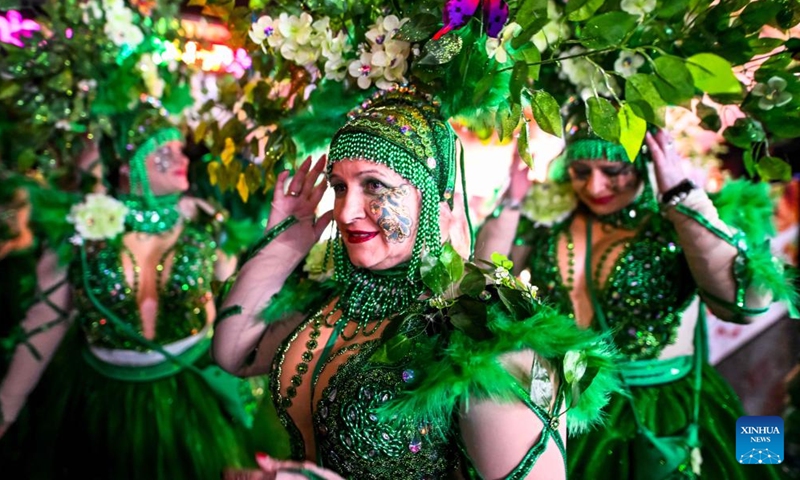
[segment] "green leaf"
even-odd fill
[[[496,290],[501,301],[508,311],[516,318],[524,319],[530,317],[532,313],[531,304],[531,298],[526,296],[522,291],[516,289],[499,286]]]
[[[477,298],[480,293],[486,288],[486,278],[483,272],[474,265],[472,264],[467,264],[466,267],[467,272],[461,281],[460,285],[460,289],[462,293],[471,297]]]
[[[591,18],[598,9],[603,6],[606,0],[571,0],[567,3],[566,12],[569,20],[575,22],[583,21]]]
[[[208,16],[217,17],[226,22],[231,14],[235,7],[235,0],[231,0],[224,3],[214,5],[204,2],[204,6],[202,10],[202,14]]]
[[[491,259],[493,266],[503,268],[510,271],[513,269],[513,262],[510,261],[507,256],[496,252],[491,253]]]
[[[630,32],[634,30],[638,24],[638,17],[624,12],[617,11],[615,12],[608,12],[592,18],[587,22],[580,34],[580,40],[583,45],[589,49],[603,49],[608,47],[620,45]]]
[[[624,148],[630,161],[634,161],[638,155],[645,136],[647,125],[645,120],[637,116],[633,109],[627,103],[623,103],[618,113],[620,128],[620,143]]]
[[[738,19],[751,30],[755,31],[767,24],[774,24],[776,17],[781,11],[783,7],[780,3],[769,0],[760,0],[758,1],[749,3],[739,15]]]
[[[450,310],[449,315],[451,323],[454,327],[473,339],[482,340],[492,339],[493,335],[487,327],[487,309],[485,303],[470,297],[462,297]]]
[[[505,107],[500,108],[497,113],[497,117],[498,135],[501,141],[511,139],[521,119],[521,105],[515,102],[509,104]]]
[[[527,66],[527,78],[532,81],[536,81],[538,79],[541,66],[541,54],[540,52],[533,43],[529,43],[523,48],[512,53],[514,59],[524,62]]]
[[[743,151],[743,163],[749,177],[753,178],[756,172],[754,159],[753,158],[752,150],[748,148]]]
[[[616,108],[607,99],[600,97],[592,97],[587,100],[587,109],[588,123],[596,135],[605,140],[616,143],[620,141],[620,126]]]
[[[438,40],[434,41],[428,41],[423,48],[421,54],[421,59],[417,62],[421,65],[441,65],[449,62],[461,51],[463,44],[462,38],[452,32],[450,32]]]
[[[723,132],[723,136],[728,142],[737,147],[744,149],[749,149],[752,143],[762,142],[766,139],[766,135],[761,125],[751,118],[739,118]]]
[[[531,42],[531,38],[537,33],[546,25],[549,23],[550,19],[548,18],[546,8],[545,10],[535,11],[531,13],[530,22],[522,25],[522,30],[518,36],[513,38],[511,42],[512,48],[518,49],[527,43]]]
[[[546,132],[561,138],[563,129],[562,124],[562,120],[558,103],[549,93],[541,90],[537,90],[531,94],[530,100],[534,119],[542,130]]]
[[[699,89],[710,94],[741,94],[741,85],[732,72],[732,66],[728,61],[712,53],[701,53],[688,57],[686,65],[690,72],[694,81],[694,85]]]
[[[689,6],[690,0],[667,0],[669,1],[660,2],[655,11],[657,18],[667,19],[686,12],[689,10]]]
[[[0,100],[4,100],[16,96],[22,89],[21,85],[15,82],[8,82],[1,85],[0,88]]]
[[[493,70],[484,75],[477,83],[473,95],[473,105],[478,106],[483,104],[485,95],[488,93],[494,83],[496,75],[495,71]]]
[[[452,245],[448,242],[443,245],[441,254],[438,261],[439,265],[442,270],[446,284],[443,285],[444,289],[460,281],[464,273],[464,261]]]
[[[382,364],[395,364],[406,356],[410,351],[413,343],[409,337],[403,334],[397,334],[392,336],[370,357],[371,361]]]
[[[444,291],[442,279],[440,272],[437,268],[438,262],[438,258],[433,255],[428,254],[422,256],[420,266],[420,271],[423,283],[435,294],[442,294]]]
[[[528,141],[530,132],[529,131],[530,126],[530,122],[526,121],[523,126],[523,130],[520,134],[517,140],[517,152],[521,159],[529,168],[533,168],[533,161],[532,156],[530,152],[529,141]]]
[[[410,17],[412,18],[401,27],[395,36],[397,39],[412,43],[430,39],[434,33],[439,29],[440,18],[429,13],[421,13]]]
[[[694,96],[695,92],[693,85],[693,79],[691,73],[682,59],[677,57],[668,55],[657,58],[654,62],[657,77],[652,80],[654,84],[663,99],[667,102],[674,105],[680,105],[689,100]]]
[[[519,99],[522,89],[526,86],[528,75],[528,68],[525,61],[516,61],[513,68],[509,87],[510,98],[515,101]]]
[[[791,180],[792,172],[791,166],[785,161],[779,158],[770,156],[765,156],[759,160],[756,166],[756,170],[761,178],[768,181],[774,180],[785,181]]]
[[[716,109],[703,103],[698,103],[696,107],[696,114],[701,120],[701,126],[707,130],[718,131],[721,129],[721,120]]]
[[[665,127],[665,114],[667,105],[661,97],[652,80],[654,76],[646,74],[635,74],[627,79],[625,89],[625,98],[628,104],[638,116],[657,126]]]

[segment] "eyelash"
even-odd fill
[[[373,179],[365,179],[362,184],[362,188],[367,194],[376,195],[380,195],[390,188],[381,181]],[[346,190],[346,184],[343,182],[331,182],[330,186],[336,196],[341,196]]]
[[[629,168],[622,167],[620,168],[601,168],[600,171],[605,175],[609,177],[617,177],[625,174],[629,172]],[[587,179],[591,173],[591,169],[581,170],[573,167],[573,175],[576,179],[583,180]]]

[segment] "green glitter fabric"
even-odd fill
[[[206,303],[213,300],[211,286],[216,258],[216,244],[208,228],[190,222],[184,229],[172,247],[163,254],[156,267],[157,289],[159,293],[156,327],[156,335],[160,343],[170,343],[197,333],[206,325]],[[133,324],[140,331],[142,327],[137,300],[139,292],[140,268],[126,249],[111,248],[103,242],[86,242],[88,272],[84,270],[75,262],[70,270],[72,283],[76,290],[75,300],[77,309],[82,312],[82,326],[90,343],[101,347],[141,350],[142,346],[114,329],[113,325],[103,319],[103,314],[96,309],[83,291],[87,284],[100,303],[111,310],[119,317]],[[125,276],[122,261],[123,256],[127,256],[133,262],[134,274],[133,282],[129,283]],[[172,264],[169,272],[162,271]]]

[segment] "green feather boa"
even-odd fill
[[[798,275],[797,270],[778,259],[771,251],[770,240],[777,233],[773,222],[775,206],[769,192],[769,185],[765,183],[755,183],[741,179],[727,182],[719,192],[710,196],[722,221],[735,228],[743,234],[748,247],[743,252],[746,258],[746,284],[758,291],[771,293],[774,301],[784,301],[788,304],[792,318],[800,317],[797,307],[800,303],[800,296],[796,288]]]
[[[448,332],[421,340],[416,336],[410,367],[416,372],[416,378],[412,386],[386,405],[381,412],[383,418],[409,419],[411,423],[429,423],[435,425],[447,425],[454,412],[471,401],[489,400],[501,402],[519,401],[518,386],[529,389],[508,372],[499,359],[503,354],[524,350],[531,350],[557,367],[561,383],[567,383],[563,370],[565,356],[570,352],[578,352],[586,365],[585,374],[565,389],[569,432],[582,433],[602,422],[602,409],[608,402],[610,394],[622,390],[615,366],[616,355],[609,342],[593,331],[578,328],[572,319],[559,313],[553,308],[535,301],[535,312],[525,318],[516,317],[495,294],[488,302],[486,327],[490,333],[483,338],[475,338],[474,333],[455,328]]]

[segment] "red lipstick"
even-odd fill
[[[607,196],[594,198],[589,198],[588,201],[593,204],[598,205],[606,205],[613,201],[615,197],[613,196],[615,195],[611,195]]]
[[[346,238],[348,243],[355,244],[367,242],[378,235],[378,232],[369,232],[350,230],[345,230]]]

